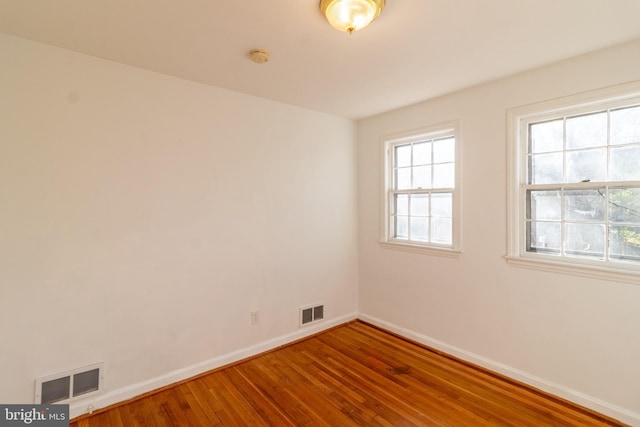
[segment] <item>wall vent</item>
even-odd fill
[[[65,403],[79,399],[98,392],[102,390],[103,386],[104,363],[103,362],[66,372],[36,379],[35,390],[35,404],[41,404]]]
[[[323,320],[324,316],[324,303],[318,303],[313,305],[305,306],[300,308],[300,326],[302,326],[322,320]]]

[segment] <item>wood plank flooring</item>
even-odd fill
[[[188,426],[442,426],[588,426],[623,425],[618,422],[499,376],[409,342],[361,322],[353,322],[285,347],[164,389],[148,396],[109,408],[102,412],[72,420],[71,427]]]

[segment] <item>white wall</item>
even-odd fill
[[[458,355],[640,425],[640,286],[509,267],[503,257],[506,252],[506,196],[507,174],[506,109],[640,79],[640,40],[414,105],[360,121],[358,125],[359,197],[359,309],[362,317]],[[380,213],[381,140],[384,136],[456,119],[461,121],[463,150],[462,179],[463,253],[459,260],[390,250],[379,247]]]
[[[34,378],[105,360],[107,389],[97,403],[108,403],[314,331],[297,329],[297,307],[324,300],[331,325],[352,317],[357,309],[358,265],[360,316],[632,422],[640,423],[640,290],[638,286],[513,268],[506,265],[506,112],[508,108],[634,80],[640,76],[640,42],[630,43],[360,121],[356,152],[354,123],[338,118],[140,70],[0,34],[0,403],[32,402]],[[463,135],[463,255],[457,260],[395,251],[379,248],[380,136],[460,118]],[[249,312],[260,309],[260,324],[251,326]]]
[[[298,328],[298,306],[323,300],[328,320],[324,326],[356,316],[357,307],[357,217],[355,124],[351,121],[141,70],[0,34],[0,322],[0,403],[32,403],[35,378],[102,361],[106,363],[106,404],[152,387],[314,331]],[[251,326],[250,311],[260,309],[260,323]]]

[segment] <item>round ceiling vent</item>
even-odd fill
[[[249,52],[249,56],[252,61],[259,64],[263,64],[269,61],[269,56],[270,56],[268,51],[261,49],[254,49]]]

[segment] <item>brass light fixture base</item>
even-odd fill
[[[344,31],[350,34],[365,27],[379,16],[385,5],[386,0],[320,0],[320,9],[322,13],[333,27],[340,31]]]

